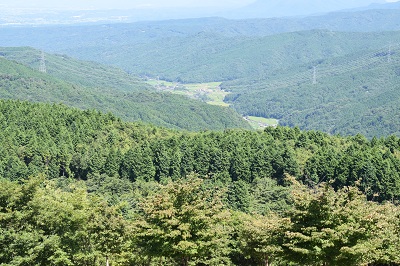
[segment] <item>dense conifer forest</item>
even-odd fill
[[[400,231],[398,202],[400,198],[400,141],[398,137],[376,138],[369,140],[361,135],[350,137],[333,136],[317,131],[301,131],[297,128],[276,127],[258,131],[236,130],[193,132],[176,131],[143,124],[124,122],[112,115],[92,110],[83,111],[58,104],[44,104],[1,100],[0,105],[1,148],[0,167],[1,184],[0,197],[0,260],[3,265],[104,265],[108,259],[111,265],[357,265],[394,265],[400,262],[398,250]]]

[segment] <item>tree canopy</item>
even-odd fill
[[[399,179],[399,139],[395,136],[369,140],[361,135],[349,137],[333,136],[316,131],[302,131],[297,128],[277,127],[259,131],[234,130],[197,132],[182,132],[141,124],[124,122],[110,114],[103,114],[94,110],[83,111],[56,104],[37,104],[15,101],[0,101],[0,186],[0,262],[5,265],[103,265],[107,262],[112,265],[341,265],[398,265],[400,261],[398,246],[400,240]]]

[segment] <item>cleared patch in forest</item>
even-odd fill
[[[171,82],[160,80],[154,80],[153,79],[145,81],[149,84],[153,86],[160,91],[164,91],[187,96],[191,98],[200,100],[212,105],[225,106],[230,106],[223,101],[225,97],[229,92],[222,90],[220,87],[221,82],[197,83],[183,84],[175,82]]]
[[[275,127],[278,125],[279,121],[276,119],[260,117],[252,116],[245,116],[244,119],[248,121],[251,126],[255,129],[262,129],[266,127]]]

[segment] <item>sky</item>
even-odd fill
[[[235,8],[245,6],[257,0],[66,0],[62,1],[52,0],[33,0],[29,1],[25,0],[0,0],[0,8],[19,8],[62,9],[130,9],[141,8],[184,7],[192,8],[199,7],[231,8]],[[281,0],[264,0],[271,2],[278,2]],[[396,2],[400,0],[385,0],[388,2]],[[355,0],[347,0],[350,2]]]
[[[187,7],[191,8],[200,7],[230,7],[234,8],[248,5],[256,0],[181,0],[72,0],[66,1],[44,0],[33,0],[29,1],[25,0],[0,0],[0,7],[13,8],[46,8],[69,9],[123,9],[142,8],[181,7]]]
[[[352,8],[365,7],[373,3],[396,2],[400,0],[0,0],[0,22],[5,20],[5,24],[22,24],[71,23],[106,21],[129,21],[178,19],[217,16],[233,19],[256,18],[263,18],[312,15]],[[55,15],[67,11],[64,15],[86,10],[94,11],[70,17]],[[97,10],[111,10],[117,10],[112,12],[95,11]]]
[[[140,12],[144,10],[156,10],[164,8],[172,8],[169,10],[180,10],[181,12],[178,17],[170,17],[172,18],[191,17],[195,9],[197,13],[194,17],[203,16],[224,16],[225,13],[234,12],[235,10],[244,11],[239,7],[244,7],[256,2],[258,3],[253,6],[252,12],[263,12],[263,17],[288,16],[314,14],[342,9],[366,6],[374,2],[396,2],[400,0],[0,0],[0,10],[10,11],[14,12],[16,10],[23,12],[27,11],[30,14],[34,10],[40,10],[38,13],[44,10],[107,10],[111,9],[126,10],[136,10]],[[252,17],[252,16],[244,12],[246,17]],[[241,18],[237,14],[232,17]],[[258,15],[253,17],[260,17]]]

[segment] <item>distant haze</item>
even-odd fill
[[[129,22],[145,20],[160,20],[207,17],[222,17],[234,19],[251,18],[262,18],[296,16],[304,16],[354,8],[363,8],[372,4],[387,4],[400,1],[398,0],[217,0],[102,0],[72,0],[68,1],[36,0],[29,1],[25,0],[0,0],[0,10],[4,12],[0,16],[0,25],[57,24],[108,22]]]
[[[226,7],[235,8],[247,5],[256,1],[254,0],[221,0],[217,1],[213,0],[171,0],[167,1],[163,0],[116,0],[112,1],[108,0],[76,0],[64,1],[42,0],[27,1],[25,0],[16,0],[10,1],[0,0],[0,7],[13,8],[38,8],[42,9],[46,8],[53,9],[66,9],[70,10],[73,9],[77,10],[82,9],[124,9],[147,8],[160,8],[187,7],[191,8],[202,7]]]
[[[203,7],[236,8],[246,6],[257,1],[255,0],[199,0],[117,0],[75,0],[65,1],[43,0],[35,0],[31,1],[23,0],[15,0],[11,1],[7,0],[0,0],[0,8],[38,8],[42,9],[46,8],[53,9],[123,9],[146,8],[184,7],[190,8]],[[357,6],[364,5],[376,2],[385,2],[384,0],[322,0],[318,1],[300,0],[262,0],[257,2],[270,7],[276,7],[280,6],[291,9],[296,9],[302,5],[302,9],[309,8],[316,3],[319,6],[335,6],[339,7],[346,6]],[[386,2],[397,2],[399,0],[387,0]],[[294,10],[287,10],[290,12]]]
[[[385,0],[279,0],[273,1],[263,0],[259,0],[238,11],[230,15],[230,17],[248,18],[251,17],[273,17],[296,16],[300,16],[323,13],[346,9],[364,7],[374,3],[379,3],[381,4],[389,2]],[[396,2],[395,0],[390,2]]]

